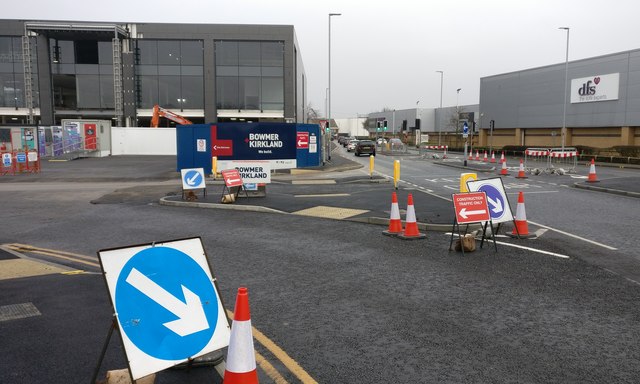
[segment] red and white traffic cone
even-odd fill
[[[476,161],[480,161],[479,149],[478,151],[477,149],[475,159]]]
[[[383,230],[383,234],[393,236],[401,234],[403,231],[396,192],[394,191],[392,194],[392,200],[388,230],[384,231]]]
[[[425,234],[420,233],[417,224],[412,194],[408,194],[408,200],[406,218],[406,223],[404,232],[397,237],[405,240],[422,239],[426,238]]]
[[[593,158],[591,161],[589,173],[588,177],[587,182],[598,182],[596,173],[595,168],[595,163]]]
[[[521,159],[520,158],[520,162],[518,174],[516,177],[517,178],[522,179],[526,179],[527,177],[525,174],[525,172],[523,164],[523,160]]]
[[[501,161],[501,163],[505,162],[504,150],[501,155],[500,163]]]
[[[446,159],[447,157],[447,148],[445,145],[443,155],[443,159]]]
[[[484,152],[483,162],[487,162],[488,160],[487,151]]]
[[[493,152],[492,150],[490,163],[496,163],[495,154],[494,150]]]
[[[508,235],[512,236],[510,237],[529,238],[533,237],[535,236],[529,233],[528,226],[525,209],[524,200],[524,196],[523,192],[519,192],[518,203],[517,203],[515,219],[514,222],[515,226],[512,233]]]
[[[469,160],[473,160],[473,155],[472,150],[469,154],[468,159]]]
[[[258,384],[258,379],[254,349],[248,297],[248,289],[241,286],[238,290],[231,332],[229,345],[227,353],[226,366],[223,380],[223,384]]]
[[[502,163],[502,165],[501,170],[499,174],[501,175],[505,175],[505,176],[509,174],[508,172],[506,160],[505,159]]]

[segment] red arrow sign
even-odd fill
[[[233,140],[223,140],[217,138],[217,125],[211,125],[211,143],[212,147],[211,156],[223,157],[228,156],[233,156]]]
[[[230,170],[225,170],[221,171],[224,180],[227,187],[234,187],[241,186],[243,185],[243,181],[237,169],[228,169]]]
[[[452,199],[458,224],[461,224],[490,221],[490,215],[485,192],[472,192],[468,193],[452,194]]]
[[[296,148],[301,149],[305,149],[309,147],[309,132],[297,132]]]

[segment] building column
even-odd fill
[[[565,145],[565,147],[570,146],[572,146],[572,128],[566,128]]]
[[[621,130],[620,145],[634,145],[635,128],[626,126],[625,127],[621,127]]]
[[[515,128],[514,140],[512,141],[514,142],[521,146],[525,145],[525,143],[524,130],[520,128]]]
[[[488,139],[489,135],[488,134],[489,130],[487,129],[480,129],[478,138],[479,138],[478,146],[484,147],[489,146],[489,142]]]

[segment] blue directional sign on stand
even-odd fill
[[[204,168],[193,168],[191,169],[182,169],[181,172],[183,188],[184,190],[197,189],[201,189],[206,188],[206,183],[204,175]]]
[[[467,122],[465,121],[463,124],[463,138],[467,138],[468,137],[468,133],[469,129]]]
[[[471,180],[467,182],[467,185],[469,192],[485,192],[490,213],[493,223],[498,223],[510,221],[514,221],[511,210],[501,178],[497,178],[478,180]]]
[[[98,253],[111,295],[115,313],[134,380],[204,354],[227,346],[230,333],[225,314],[199,238],[165,243],[102,251]]]

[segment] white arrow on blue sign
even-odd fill
[[[127,357],[134,380],[227,346],[230,334],[228,323],[200,238],[193,238],[164,243],[101,251],[98,254],[111,296],[118,325],[120,329]]]
[[[513,221],[513,218],[508,199],[501,178],[490,178],[492,179],[476,180],[471,180],[467,181],[467,185],[469,192],[485,192],[486,195],[491,217],[493,223],[499,223]]]
[[[195,189],[201,189],[206,188],[206,183],[204,175],[204,168],[194,168],[192,169],[181,169],[182,182],[184,190]]]

